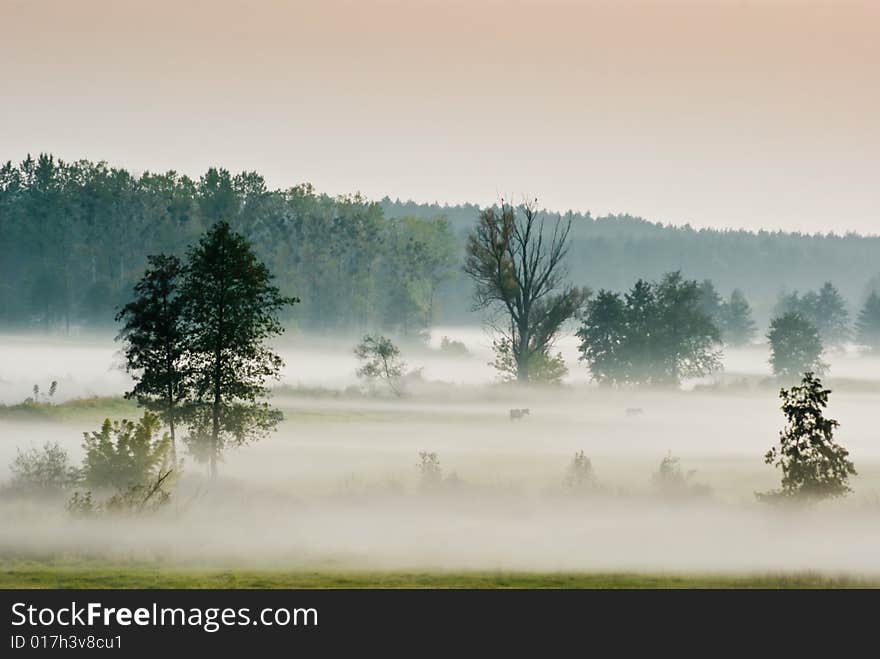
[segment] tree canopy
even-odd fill
[[[823,347],[818,329],[797,312],[788,312],[772,321],[767,335],[771,350],[770,363],[774,374],[785,379],[799,378],[804,372],[824,373],[828,366],[821,361]]]
[[[638,280],[625,295],[603,290],[588,300],[579,332],[581,358],[589,368],[593,379],[602,384],[646,384],[677,385],[685,378],[703,376],[720,369],[720,331],[705,310],[704,288],[695,281],[684,279],[680,272],[671,272],[655,283]]]

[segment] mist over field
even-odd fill
[[[271,401],[285,413],[276,433],[256,443],[227,451],[216,482],[188,457],[171,504],[149,516],[80,519],[67,514],[64,500],[27,500],[4,496],[0,505],[0,556],[19,559],[138,561],[156,565],[358,569],[506,569],[552,571],[797,572],[880,574],[880,452],[875,413],[880,402],[880,360],[845,352],[831,354],[829,415],[842,422],[836,438],[849,450],[858,470],[851,497],[801,510],[785,510],[757,502],[753,493],[778,486],[778,471],[763,463],[763,453],[775,442],[782,423],[776,385],[768,381],[766,345],[726,350],[724,372],[674,390],[600,388],[590,383],[571,336],[559,342],[571,372],[562,388],[499,385],[491,366],[491,342],[479,328],[444,327],[433,330],[428,345],[401,348],[410,368],[424,368],[403,399],[356,394],[354,341],[299,335],[287,336],[276,345],[287,363]],[[8,334],[0,339],[0,402],[12,404],[57,379],[57,401],[122,394],[131,383],[119,366],[118,346],[109,334],[73,339]],[[105,412],[86,406],[51,419],[0,417],[0,465],[10,464],[19,448],[37,447],[57,440],[79,462],[83,432],[97,429]],[[651,477],[668,451],[678,457],[695,491],[671,497],[658,492]],[[600,486],[587,494],[564,489],[565,472],[577,450],[591,459]],[[440,489],[424,490],[416,467],[421,451],[437,453],[445,480]],[[453,358],[436,350],[441,335],[463,341],[472,355]],[[530,408],[530,414],[519,423],[509,420],[510,408]],[[136,417],[135,406],[112,415]]]

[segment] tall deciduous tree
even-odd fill
[[[518,207],[502,202],[500,208],[492,207],[481,211],[476,229],[468,237],[465,271],[475,282],[476,307],[499,312],[503,319],[495,328],[502,336],[495,344],[508,352],[516,366],[516,379],[522,383],[530,380],[532,366],[543,358],[549,358],[549,352],[563,324],[577,312],[585,298],[585,292],[564,282],[567,274],[564,264],[571,222],[557,218],[549,230],[535,202],[527,202]]]
[[[135,297],[121,309],[115,319],[123,325],[118,337],[124,342],[126,369],[133,376],[135,383],[131,391],[126,393],[126,398],[134,398],[141,405],[157,413],[169,427],[171,444],[172,458],[176,465],[176,427],[181,415],[181,405],[186,399],[190,389],[186,366],[187,335],[183,317],[185,302],[180,289],[185,270],[176,256],[157,255],[149,257],[146,271],[134,288]]]
[[[772,320],[767,337],[770,343],[771,353],[770,362],[774,374],[783,378],[795,378],[806,372],[823,373],[827,367],[821,360],[823,348],[819,333],[815,326],[796,312],[789,312]]]
[[[184,288],[187,301],[184,315],[187,325],[196,414],[195,429],[191,439],[204,450],[199,454],[208,459],[212,476],[216,476],[218,458],[227,443],[241,444],[274,428],[281,415],[265,402],[266,378],[277,377],[283,364],[283,360],[266,345],[266,340],[284,332],[277,315],[284,307],[296,303],[299,299],[283,296],[273,283],[269,270],[256,256],[247,241],[224,221],[218,221],[188,253],[188,265]]]

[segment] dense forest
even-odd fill
[[[181,254],[185,246],[218,220],[225,220],[252,242],[284,293],[303,300],[284,320],[305,330],[359,331],[374,327],[402,334],[416,334],[436,322],[479,322],[471,311],[472,285],[462,273],[467,233],[475,227],[481,208],[470,204],[453,206],[384,200],[372,202],[357,194],[335,197],[319,193],[306,184],[282,190],[269,189],[263,177],[254,172],[233,173],[213,168],[196,180],[177,173],[135,173],[100,162],[64,162],[48,154],[0,166],[0,326],[11,329],[41,328],[60,331],[109,325],[143,271],[149,254]],[[626,290],[639,278],[654,279],[671,270],[681,270],[689,279],[711,279],[722,296],[741,288],[759,324],[765,327],[782,293],[818,288],[827,280],[836,284],[854,316],[870,289],[869,281],[880,269],[880,237],[709,230],[669,226],[626,215],[599,217],[573,213],[567,268],[573,284],[593,289]]]
[[[6,326],[60,328],[109,325],[144,269],[148,255],[162,253],[179,256],[190,241],[219,220],[226,220],[249,240],[277,278],[279,288],[302,299],[294,320],[303,329],[357,330],[377,326],[403,334],[413,334],[428,326],[436,313],[438,288],[458,267],[457,245],[444,218],[388,218],[379,206],[358,196],[328,197],[305,185],[283,190],[269,190],[262,176],[248,171],[234,176],[224,169],[211,169],[197,181],[175,173],[135,175],[125,170],[86,161],[67,163],[44,154],[15,166],[8,163],[0,169],[0,323]]]

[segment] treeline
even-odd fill
[[[46,154],[0,167],[0,326],[57,330],[111,324],[116,310],[127,301],[151,254],[181,255],[186,245],[218,221],[226,221],[249,240],[261,260],[272,270],[281,289],[297,291],[303,302],[296,310],[295,323],[304,329],[332,329],[356,331],[372,326],[403,334],[416,334],[431,324],[439,306],[438,291],[459,265],[458,246],[445,218],[386,217],[380,206],[357,196],[329,197],[303,185],[284,190],[269,190],[264,179],[254,171],[233,175],[222,169],[211,169],[197,181],[173,172],[134,174],[124,169],[87,161],[64,162]]]
[[[757,336],[748,301],[736,289],[726,301],[720,297],[709,280],[700,281],[683,279],[680,270],[666,274],[656,282],[639,279],[625,294],[602,289],[586,300],[581,326],[578,330],[580,358],[588,366],[593,380],[603,385],[679,385],[683,379],[705,376],[721,370],[722,348],[747,344]],[[821,356],[828,350],[840,349],[845,341],[854,340],[861,350],[868,353],[880,353],[880,296],[872,291],[852,327],[840,292],[828,281],[818,290],[781,295],[766,335],[770,348],[770,362],[774,374],[786,380],[796,379],[806,372],[823,373],[828,369]]]
[[[638,279],[657,280],[666,272],[680,270],[686,277],[699,280],[711,279],[723,296],[728,297],[736,288],[743,292],[751,304],[756,322],[764,329],[776,314],[779,293],[819,288],[827,281],[832,281],[845,299],[851,315],[855,315],[872,289],[880,290],[880,237],[852,234],[808,234],[774,231],[719,230],[667,225],[624,214],[597,217],[587,213],[571,213],[570,247],[567,265],[571,281],[577,284],[623,292]],[[447,217],[456,234],[463,237],[472,229],[480,211],[477,205],[418,204],[385,198],[380,204],[386,216]],[[457,296],[444,306],[447,311],[466,310],[470,289],[466,281],[458,280],[450,285],[448,294]]]
[[[135,174],[124,169],[89,161],[63,162],[48,154],[0,166],[0,327],[60,329],[106,325],[126,299],[151,253],[181,254],[184,246],[220,219],[226,221],[253,244],[257,255],[273,270],[282,289],[296,290],[304,303],[282,320],[308,330],[358,332],[378,328],[393,333],[415,335],[434,322],[475,323],[472,283],[462,273],[468,236],[482,212],[474,203],[455,206],[384,200],[373,203],[356,194],[336,197],[318,193],[308,184],[272,191],[258,173],[212,169],[196,180],[175,172]],[[666,272],[680,270],[687,278],[710,279],[726,299],[738,288],[750,303],[757,325],[763,329],[776,316],[779,293],[820,288],[827,280],[835,283],[853,319],[872,288],[879,288],[880,237],[712,230],[670,226],[627,215],[596,216],[574,212],[569,235],[568,279],[578,286],[624,292],[638,279],[657,280]]]

